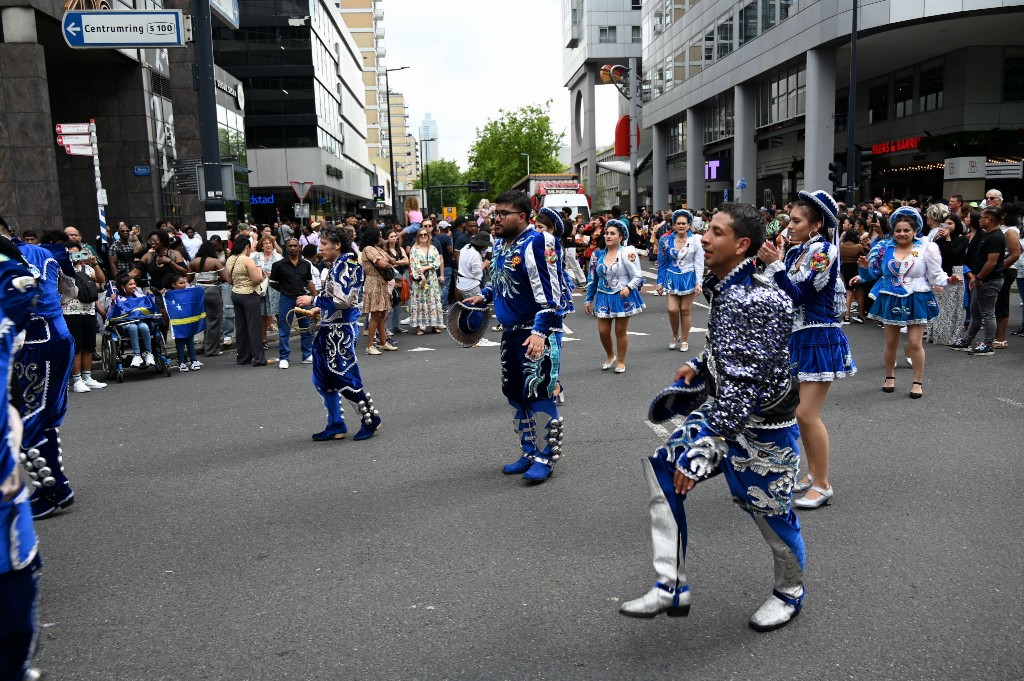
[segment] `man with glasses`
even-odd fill
[[[529,194],[512,189],[497,198],[492,233],[495,238],[490,285],[482,289],[480,294],[466,299],[464,305],[477,306],[493,302],[496,317],[503,328],[500,350],[503,393],[515,411],[514,422],[519,435],[522,454],[518,460],[502,468],[506,475],[521,474],[528,483],[539,483],[551,477],[554,462],[561,456],[563,421],[558,414],[553,392],[557,386],[561,360],[562,322],[564,311],[561,307],[563,272],[556,235],[532,229],[529,222],[531,208]],[[547,420],[539,434],[537,417]]]

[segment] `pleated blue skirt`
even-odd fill
[[[792,334],[789,343],[791,375],[801,382],[828,382],[856,374],[856,368],[847,338],[841,329],[836,327],[811,327],[798,330]]]

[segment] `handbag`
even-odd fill
[[[266,297],[268,293],[269,285],[269,277],[265,275],[260,284],[257,286],[256,291],[260,297]]]
[[[401,304],[407,303],[411,296],[411,288],[408,279],[404,277],[400,278],[401,285],[401,289],[400,300]]]

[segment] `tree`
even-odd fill
[[[467,179],[489,181],[488,197],[493,198],[510,188],[527,174],[527,158],[522,154],[529,154],[530,173],[560,173],[566,170],[557,157],[565,133],[553,133],[549,116],[550,100],[542,106],[532,105],[513,111],[499,110],[497,120],[488,120],[483,129],[477,129],[477,137],[469,152]],[[470,202],[474,204],[485,195],[475,194],[470,197]]]
[[[421,174],[414,184],[414,189],[423,189],[425,185],[423,180],[428,179],[431,187],[442,185],[465,185],[467,182],[464,175],[459,169],[458,165],[455,161],[440,159],[427,164],[426,172]],[[468,189],[430,189],[428,204],[431,211],[440,215],[442,206],[453,206],[457,207],[459,214],[465,214],[468,206]]]

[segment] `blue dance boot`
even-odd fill
[[[539,483],[545,481],[552,475],[554,462],[561,456],[563,441],[563,428],[564,420],[558,416],[553,400],[548,400],[541,403],[534,403],[534,414],[547,414],[550,418],[546,426],[546,445],[542,451],[533,456],[533,463],[523,476],[524,480],[531,483]]]
[[[28,481],[36,488],[30,499],[33,517],[38,520],[52,515],[56,510],[66,508],[74,503],[74,493],[64,472],[61,444],[57,428],[51,428],[44,431],[45,436],[38,446],[30,448],[18,455],[27,473]]]
[[[327,441],[345,438],[347,430],[340,401],[340,393],[336,391],[323,391],[318,388],[317,392],[321,395],[327,414],[328,423],[324,430],[312,435],[313,441]]]
[[[523,453],[519,459],[502,467],[503,474],[510,475],[520,475],[529,470],[533,463],[533,457],[537,453],[536,426],[532,413],[524,407],[513,405],[517,409],[513,418],[515,431],[519,435],[521,448]]]
[[[359,411],[362,424],[359,430],[352,440],[359,441],[368,439],[381,429],[382,425],[382,420],[377,409],[374,408],[373,401],[368,393],[364,393],[361,399],[356,402]]]

